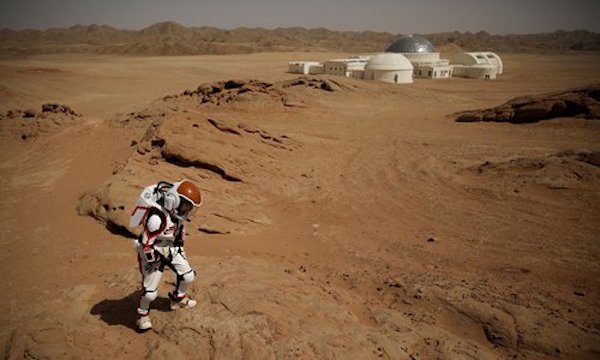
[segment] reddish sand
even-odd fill
[[[566,117],[532,124],[456,123],[451,113],[495,106],[518,96],[561,90],[600,82],[599,55],[555,56],[505,55],[505,74],[497,81],[459,79],[418,81],[400,86],[330,77],[341,86],[332,92],[301,85],[266,94],[251,91],[225,105],[199,105],[195,96],[161,99],[208,82],[240,78],[276,82],[297,77],[285,72],[288,60],[333,58],[343,54],[279,53],[267,54],[186,57],[46,56],[0,61],[0,110],[39,108],[45,102],[65,103],[83,115],[78,121],[57,121],[34,137],[21,140],[19,123],[3,119],[0,167],[1,222],[5,230],[1,240],[0,351],[7,358],[257,358],[386,358],[395,359],[598,358],[600,354],[599,274],[600,168],[580,156],[600,151],[600,121]],[[175,278],[167,272],[152,314],[155,330],[141,335],[135,331],[135,309],[140,278],[132,245],[126,237],[108,232],[103,223],[77,212],[90,211],[100,218],[123,222],[135,201],[135,190],[153,181],[185,177],[197,181],[207,200],[188,227],[187,252],[199,275],[190,292],[200,303],[190,312],[167,312],[165,296]],[[209,160],[242,182],[231,181],[197,163]],[[152,121],[157,125],[155,133],[146,133]],[[169,160],[174,153],[185,162]],[[152,140],[166,140],[162,147]]]

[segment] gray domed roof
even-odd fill
[[[388,46],[386,52],[405,53],[433,53],[437,52],[433,44],[421,36],[417,35],[406,35],[398,38]]]

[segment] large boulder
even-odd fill
[[[576,116],[588,119],[600,119],[600,103],[598,97],[600,90],[600,84],[591,86],[554,93],[527,97],[517,98],[499,106],[494,108],[475,110],[460,112],[455,114],[457,122],[476,122],[480,121],[491,122],[496,122],[529,123],[550,119],[562,117],[572,117]]]

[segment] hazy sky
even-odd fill
[[[57,0],[0,0],[0,28],[6,27],[15,29],[32,28],[64,27],[79,24],[104,24],[119,28],[139,29],[156,22],[170,20],[189,26],[200,26],[205,25],[228,29],[242,26],[267,28],[301,26],[310,28],[324,27],[336,30],[362,30],[385,31],[396,33],[423,33],[449,31],[475,31],[484,30],[494,34],[550,32],[559,29],[569,30],[582,29],[600,32],[600,0],[455,0],[451,1],[421,0],[213,0]]]

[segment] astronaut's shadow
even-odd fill
[[[99,315],[101,320],[110,325],[119,325],[127,327],[137,332],[138,330],[136,324],[137,316],[136,311],[142,290],[137,290],[121,299],[104,299],[91,307],[90,314],[95,315]],[[159,311],[166,312],[170,311],[170,300],[166,297],[159,297],[151,303],[151,311]]]

